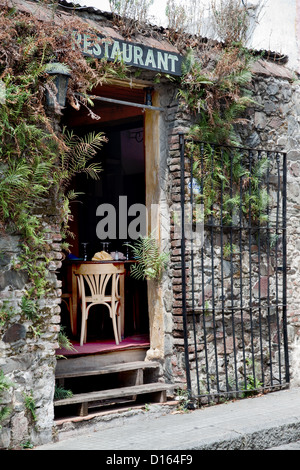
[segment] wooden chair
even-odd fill
[[[102,304],[108,307],[109,312],[112,322],[115,340],[117,346],[122,340],[122,332],[124,320],[124,288],[125,268],[123,264],[119,264],[115,265],[111,263],[103,264],[81,264],[75,271],[78,280],[79,294],[81,301],[82,318],[81,325],[80,345],[86,342],[87,332],[87,321],[90,308],[97,304]]]

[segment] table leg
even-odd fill
[[[77,284],[77,279],[75,274],[74,273],[75,268],[72,266],[71,278],[72,280],[72,313],[71,311],[72,319],[72,332],[75,337],[77,333],[77,309],[78,303]]]
[[[125,321],[125,274],[121,274],[123,275],[120,275],[120,307],[121,325],[121,339],[124,339]]]

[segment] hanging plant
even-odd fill
[[[242,216],[248,217],[251,212],[252,221],[258,221],[262,223],[266,221],[266,210],[269,200],[266,190],[261,183],[268,169],[268,161],[266,157],[252,162],[251,173],[249,169],[249,164],[240,150],[240,143],[235,132],[236,126],[247,122],[244,116],[244,111],[255,103],[251,96],[251,83],[252,77],[250,69],[252,62],[251,54],[238,43],[230,43],[225,47],[207,45],[207,50],[201,59],[196,57],[192,49],[188,52],[184,66],[179,95],[183,104],[195,118],[196,123],[192,126],[188,136],[192,139],[187,142],[186,148],[189,156],[193,155],[193,175],[200,189],[199,194],[195,195],[196,203],[203,204],[206,221],[218,221],[225,225],[232,225],[239,216],[238,212],[241,206]]]
[[[249,155],[245,156],[239,148],[231,148],[205,143],[199,143],[192,141],[187,143],[188,152],[193,155],[193,177],[197,183],[200,190],[194,195],[195,203],[204,204],[204,213],[206,221],[214,220],[228,227],[240,223],[240,216],[248,218],[251,211],[251,218],[253,222],[263,223],[267,221],[266,212],[270,199],[263,182],[269,167],[269,162],[267,157],[260,158],[252,162],[251,173],[249,169]]]
[[[167,253],[161,253],[156,240],[152,234],[148,236],[140,236],[133,245],[129,244],[127,245],[132,249],[133,257],[137,262],[131,266],[131,275],[136,279],[140,280],[144,279],[151,280],[160,280],[164,269],[166,269],[169,257]]]

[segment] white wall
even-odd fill
[[[264,49],[281,53],[289,56],[288,67],[294,70],[300,71],[299,58],[299,38],[300,16],[300,0],[268,0],[261,16],[259,24],[256,28],[251,45],[256,49]]]
[[[285,54],[289,56],[289,68],[300,72],[299,52],[300,36],[300,0],[246,0],[248,4],[251,3],[255,5],[260,2],[263,1],[265,5],[264,9],[261,13],[259,23],[255,30],[253,40],[249,45],[259,50],[264,49]],[[165,13],[165,9],[167,0],[154,0],[154,4],[149,11],[155,24],[166,26],[167,24]],[[109,0],[78,0],[79,5],[84,5],[93,6],[103,11],[109,11]],[[212,0],[199,0],[200,4],[209,5]],[[179,4],[183,4],[185,0],[178,0]]]

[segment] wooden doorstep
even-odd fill
[[[174,385],[162,383],[152,383],[148,384],[144,384],[107,390],[85,393],[77,394],[72,397],[54,401],[54,406],[61,406],[79,404],[78,415],[81,416],[87,416],[89,407],[93,407],[93,404],[99,407],[99,401],[103,402],[116,399],[119,401],[127,397],[131,397],[131,401],[135,401],[137,396],[141,394],[154,394],[155,397],[153,401],[162,403],[167,400],[166,392],[169,390],[174,389]]]
[[[56,374],[61,373],[80,370],[80,371],[93,369],[94,370],[111,365],[123,363],[133,362],[140,361],[145,361],[146,355],[146,348],[131,349],[115,351],[111,351],[107,353],[101,354],[93,354],[81,356],[68,356],[67,359],[58,359],[56,366]]]
[[[57,372],[55,377],[56,379],[69,378],[81,377],[97,375],[116,373],[121,372],[142,369],[150,369],[150,368],[154,369],[159,367],[159,363],[151,361],[136,361],[134,362],[122,363],[105,366],[100,367],[96,369],[86,370],[81,370],[61,372]]]
[[[69,398],[54,400],[54,407],[73,405],[79,405],[78,412],[79,416],[88,416],[88,408],[93,408],[101,406],[111,405],[115,402],[120,401],[126,402],[131,401],[136,401],[138,395],[145,394],[153,395],[151,401],[158,402],[165,402],[167,399],[167,390],[173,390],[175,385],[159,382],[143,384],[143,374],[144,370],[154,370],[159,367],[159,363],[154,361],[147,361],[141,360],[139,361],[125,362],[112,364],[90,369],[80,368],[56,372],[56,379],[61,382],[68,378],[82,378],[90,376],[97,376],[105,374],[123,373],[130,372],[129,377],[126,376],[126,386],[122,386],[118,388],[95,391],[82,393],[78,393]]]

